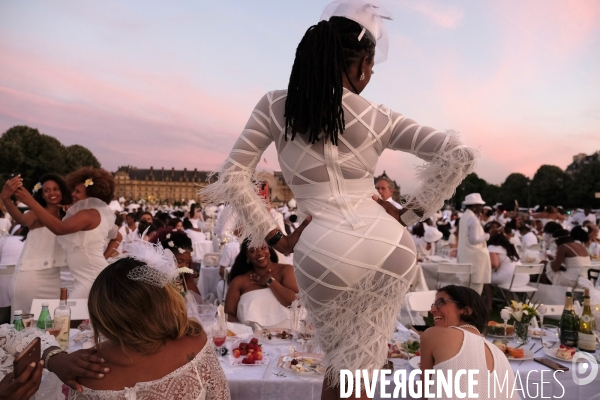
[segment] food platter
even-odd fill
[[[323,358],[323,354],[305,353],[297,353],[294,355],[283,356],[279,358],[278,367],[286,371],[301,375],[324,375],[325,369],[321,364]]]
[[[260,333],[262,338],[263,343],[271,344],[288,343],[292,341],[293,337],[292,332],[288,329],[265,329]]]

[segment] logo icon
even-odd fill
[[[581,386],[586,385],[590,383],[595,379],[598,374],[598,363],[596,359],[591,355],[584,352],[576,352],[572,360],[572,375],[573,379],[576,384]],[[589,374],[582,378],[579,376]]]

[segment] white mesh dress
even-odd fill
[[[264,150],[274,141],[284,177],[297,200],[299,217],[304,218],[310,214],[313,218],[294,249],[294,265],[302,302],[315,326],[317,340],[326,354],[325,359],[333,383],[337,383],[340,369],[375,369],[384,366],[388,342],[415,264],[415,248],[412,238],[404,228],[370,197],[376,193],[373,176],[378,158],[386,148],[409,152],[429,162],[417,172],[422,184],[408,200],[425,211],[425,218],[437,211],[452,194],[456,187],[473,168],[475,155],[474,151],[462,145],[454,132],[445,133],[426,127],[344,89],[343,101],[345,128],[337,146],[322,138],[314,144],[308,144],[305,135],[296,135],[295,139],[286,141],[284,136],[286,91],[270,91],[260,100],[228,158],[218,171],[219,180],[200,192],[214,203],[229,202],[237,215],[237,224],[252,248],[261,245],[269,232],[278,226],[257,193],[255,168]]]

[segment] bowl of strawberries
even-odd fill
[[[232,365],[264,365],[268,363],[268,359],[263,353],[262,344],[260,344],[258,338],[254,337],[247,341],[241,341],[235,345],[235,346],[229,353],[229,358]]]

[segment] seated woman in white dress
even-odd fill
[[[102,380],[80,379],[84,390],[80,393],[71,390],[69,399],[205,400],[230,400],[229,387],[212,345],[199,322],[188,317],[184,299],[176,288],[172,285],[178,274],[173,256],[159,246],[142,241],[125,245],[124,250],[129,256],[110,265],[99,274],[90,291],[88,302],[91,323],[94,327],[96,346],[99,355],[106,360],[106,365],[112,369]]]
[[[580,227],[576,227],[570,232],[564,229],[555,231],[553,234],[557,247],[556,257],[547,256],[552,261],[546,264],[545,272],[546,282],[541,280],[542,283],[550,283],[554,285],[576,288],[577,281],[583,270],[591,266],[591,261],[586,248],[581,242],[581,240],[587,241],[587,233]]]
[[[108,205],[113,198],[115,183],[111,173],[100,168],[84,167],[75,171],[67,176],[67,185],[72,190],[73,204],[68,210],[62,221],[56,218],[45,209],[22,187],[15,192],[17,199],[27,205],[37,215],[39,220],[53,233],[58,236],[57,241],[66,252],[66,262],[74,279],[74,291],[68,295],[72,298],[87,298],[91,286],[96,276],[109,264],[104,256],[105,245],[110,231],[114,225],[115,215]]]
[[[491,237],[487,243],[490,256],[492,270],[491,279],[491,284],[485,286],[486,302],[488,310],[492,310],[492,305],[493,289],[491,285],[506,285],[509,286],[513,278],[514,272],[516,267],[515,263],[520,259],[515,246],[509,241],[508,237],[502,232]],[[515,274],[512,286],[517,287],[526,285],[529,281],[529,275],[525,274]]]
[[[228,316],[228,321],[234,322],[250,323],[254,322],[264,327],[284,324],[289,317],[288,307],[294,301],[299,290],[292,266],[285,264],[279,264],[277,256],[274,250],[266,244],[259,248],[249,248],[247,239],[242,244],[240,250],[229,275],[229,285],[225,300],[225,312]]]
[[[435,255],[435,248],[438,241],[442,239],[443,235],[437,228],[431,227],[426,227],[424,236],[418,241],[417,247],[417,251],[422,257],[426,257]]]
[[[489,380],[486,373],[495,373],[499,381],[503,382],[506,376],[508,385],[496,392],[495,399],[507,399],[518,398],[512,395],[512,389],[514,382],[514,374],[508,360],[502,351],[482,336],[482,332],[488,321],[488,313],[484,302],[481,296],[471,288],[460,286],[449,285],[438,290],[435,301],[431,307],[435,327],[428,328],[421,336],[421,355],[420,366],[421,370],[433,369],[445,373],[446,380],[449,376],[448,371],[455,372],[462,369],[476,370],[480,371],[476,378],[477,382],[473,387],[473,392],[480,398],[488,398],[488,383],[494,381],[492,376]],[[460,381],[460,389],[464,394],[469,389],[467,380],[464,376]],[[437,381],[429,391],[438,394]],[[443,397],[445,393],[442,389],[442,397],[436,398],[456,398],[452,395]]]

